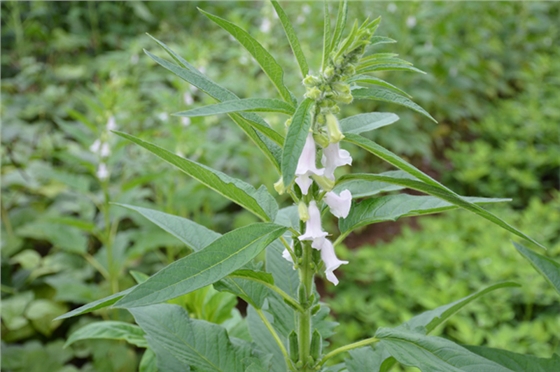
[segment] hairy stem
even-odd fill
[[[369,345],[376,342],[381,341],[377,338],[374,337],[366,339],[354,343],[343,346],[332,351],[324,356],[319,364],[319,366],[324,364],[327,360],[341,353],[357,348]]]
[[[304,311],[298,314],[298,336],[299,354],[302,367],[299,371],[313,371],[312,366],[313,362],[309,360],[310,353],[311,333],[311,310],[310,297],[313,291],[313,285],[314,271],[312,267],[312,248],[309,242],[304,242],[303,247],[302,262],[300,268],[300,288],[297,290],[304,293],[298,293],[300,300],[300,305],[303,307]]]
[[[261,309],[255,309],[255,310],[271,334],[278,345],[283,355],[287,365],[290,371],[295,371],[293,364],[285,347],[284,344],[279,337],[277,333],[268,320]]]

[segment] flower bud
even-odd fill
[[[305,86],[310,88],[318,85],[322,82],[321,81],[318,77],[311,75],[307,75],[302,81]]]
[[[324,190],[327,191],[331,191],[335,185],[335,181],[323,176],[312,175],[313,180]]]
[[[313,100],[319,100],[317,99],[321,98],[322,92],[316,87],[311,87],[313,88],[308,88],[308,89],[305,95],[306,98],[309,98]]]
[[[332,114],[327,114],[326,117],[326,123],[330,141],[332,143],[336,143],[341,141],[344,137],[344,136],[341,131],[339,125],[337,118]]]
[[[291,117],[287,119],[284,124],[285,124],[286,127],[289,127],[290,126],[292,122],[292,118]]]
[[[279,180],[275,183],[274,184],[274,188],[278,193],[280,195],[284,194],[285,190],[286,192],[285,184],[284,186],[282,175]]]
[[[301,221],[305,222],[309,220],[309,214],[307,206],[304,201],[300,201],[298,205],[298,209],[299,217]]]
[[[346,104],[350,104],[353,100],[353,98],[352,94],[347,94],[345,95],[341,95],[335,98],[336,101]]]
[[[320,145],[323,148],[327,147],[330,143],[328,137],[323,133],[315,133],[314,132],[313,137],[316,143]]]
[[[326,79],[329,79],[333,77],[335,72],[334,68],[332,66],[328,66],[324,71],[323,74]]]

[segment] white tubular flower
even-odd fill
[[[105,158],[109,156],[111,152],[110,149],[109,145],[107,142],[103,142],[100,149],[100,153],[99,151],[101,157]]]
[[[293,260],[288,249],[284,249],[284,251],[282,253],[282,257],[291,263],[294,264]]]
[[[183,96],[184,103],[188,106],[193,104],[194,102],[194,100],[190,92],[185,92]]]
[[[306,222],[306,229],[304,234],[299,237],[300,241],[307,240],[315,241],[315,239],[323,238],[328,234],[322,230],[321,223],[321,213],[313,199],[309,204],[308,208],[308,212],[309,218]]]
[[[105,163],[100,163],[97,170],[96,175],[97,176],[99,180],[104,180],[108,178],[109,176],[109,172],[107,167]]]
[[[344,264],[348,264],[348,261],[342,261],[337,258],[335,253],[333,244],[325,238],[314,240],[313,246],[320,250],[322,259],[325,264],[325,274],[327,279],[336,286],[339,282],[333,271],[337,269],[340,265]]]
[[[332,180],[336,179],[334,178],[334,172],[336,168],[345,165],[352,165],[352,158],[349,152],[340,148],[339,143],[333,143],[323,149],[323,154],[321,162],[325,167],[324,171],[324,175]]]
[[[334,192],[327,192],[324,198],[325,202],[329,207],[332,214],[338,218],[346,218],[348,215],[351,207],[352,201],[352,196],[350,190],[344,190],[338,195]]]
[[[92,153],[97,154],[99,151],[101,147],[101,143],[99,139],[97,139],[89,148],[89,149]]]
[[[110,116],[106,125],[106,129],[109,131],[112,131],[117,129],[116,121],[114,116]]]
[[[189,126],[191,124],[191,120],[190,117],[181,117],[181,124],[185,127]]]
[[[323,175],[325,169],[318,169],[316,166],[316,145],[311,132],[308,135],[298,162],[295,174],[297,176],[295,181],[301,189],[303,194],[307,195],[309,188],[313,182],[310,177],[312,175]]]

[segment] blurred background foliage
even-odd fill
[[[130,269],[150,275],[176,258],[189,254],[180,242],[132,212],[108,202],[140,205],[187,217],[221,233],[255,221],[254,217],[109,132],[113,126],[257,185],[264,184],[270,189],[278,177],[256,149],[226,117],[194,118],[189,122],[170,115],[189,106],[211,103],[208,98],[157,66],[143,54],[144,47],[161,56],[161,51],[145,32],[163,41],[201,70],[242,97],[271,96],[270,83],[244,50],[197,12],[197,6],[247,28],[285,67],[285,80],[298,96],[304,93],[294,60],[272,8],[267,2],[1,2],[2,72],[2,366],[7,371],[134,371],[140,363],[139,351],[123,343],[99,340],[81,341],[63,350],[64,340],[76,329],[97,319],[131,319],[126,313],[105,311],[61,322],[50,321],[68,310],[134,284]],[[548,256],[560,257],[560,87],[559,4],[552,2],[378,2],[351,2],[349,19],[383,16],[378,33],[399,41],[375,47],[381,51],[398,53],[428,74],[380,73],[382,77],[409,93],[440,122],[436,125],[395,105],[360,102],[345,110],[345,116],[375,110],[397,112],[402,120],[369,136],[463,194],[513,198],[512,205],[496,212],[549,247]],[[518,280],[527,284],[522,288],[496,292],[456,316],[439,332],[459,342],[486,345],[543,356],[559,350],[560,306],[551,291],[510,246],[510,236],[461,211],[443,217],[426,217],[411,225],[393,224],[380,234],[370,228],[350,237],[351,247],[340,253],[352,263],[341,268],[341,285],[326,290],[335,317],[341,324],[333,346],[371,335],[378,326],[393,326],[424,310],[450,302],[498,280]],[[179,300],[193,316],[224,324],[241,338],[244,326],[233,299],[226,294],[207,289]],[[319,66],[322,25],[322,3],[287,2],[283,5],[295,26],[311,66]],[[354,171],[381,172],[383,165],[354,148]],[[110,155],[91,150],[97,140],[108,145]],[[282,131],[283,119],[271,116],[267,118],[273,126]],[[108,179],[99,173],[101,163],[106,164]]]

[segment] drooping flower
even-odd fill
[[[109,176],[109,172],[107,167],[105,163],[100,163],[97,170],[96,175],[97,176],[99,180],[104,180],[108,178]]]
[[[117,129],[116,121],[114,116],[110,116],[106,125],[106,129],[109,131],[112,131]]]
[[[296,182],[304,195],[307,195],[309,188],[313,182],[310,176],[313,175],[323,175],[325,169],[318,169],[316,166],[316,145],[312,133],[309,133],[307,137],[301,154],[299,158],[295,174],[296,176]]]
[[[334,114],[330,113],[328,114],[327,114],[325,119],[330,142],[333,143],[337,143],[341,141],[345,136],[342,134],[338,120]]]
[[[352,196],[350,191],[346,189],[342,191],[339,195],[332,191],[326,193],[324,198],[325,202],[329,207],[332,214],[339,218],[345,218],[348,216],[351,206],[352,200]]]
[[[323,155],[321,161],[324,167],[325,165],[324,174],[325,176],[333,180],[335,179],[334,172],[336,168],[345,165],[352,165],[352,158],[349,152],[343,149],[340,149],[339,143],[332,143],[323,150]]]
[[[314,200],[309,202],[308,211],[309,218],[306,222],[306,229],[304,234],[298,237],[301,241],[305,240],[309,240],[313,241],[319,238],[323,238],[328,234],[322,230],[321,221],[321,214]]]
[[[333,271],[337,269],[340,265],[344,264],[348,264],[348,261],[344,261],[337,258],[335,253],[333,244],[329,240],[325,238],[320,238],[322,239],[317,239],[312,243],[312,247],[320,250],[321,258],[325,264],[325,274],[327,279],[336,286],[339,282]]]
[[[99,151],[101,146],[101,142],[98,138],[97,140],[95,140],[93,144],[89,147],[89,149],[92,153],[97,154]]]
[[[106,142],[104,142],[101,146],[101,148],[99,152],[101,157],[105,158],[109,156],[111,152],[110,149],[109,144]]]

